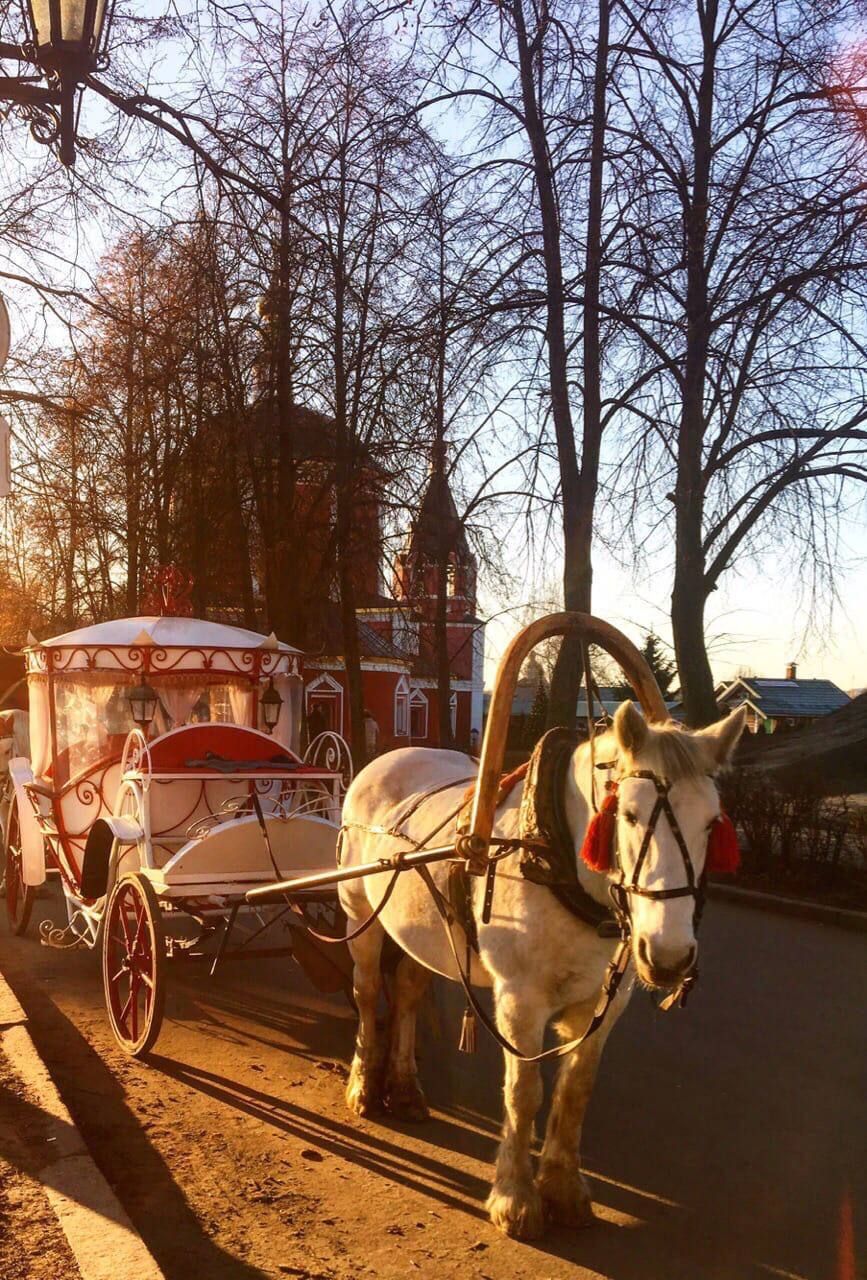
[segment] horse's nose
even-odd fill
[[[638,953],[641,960],[651,969],[661,974],[679,975],[688,971],[694,964],[697,947],[693,944],[687,947],[666,947],[658,939],[650,940],[643,936],[638,939]]]

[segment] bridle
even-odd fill
[[[641,844],[631,875],[628,879],[618,845],[616,820],[612,844],[612,864],[618,876],[609,884],[609,892],[623,941],[628,942],[632,933],[631,896],[635,895],[654,901],[665,901],[692,896],[694,902],[693,929],[696,934],[705,904],[707,867],[696,877],[690,853],[669,797],[672,781],[661,777],[651,770],[638,769],[621,776],[620,781],[630,778],[652,781],[658,794],[644,831]],[[674,888],[653,889],[641,885],[640,878],[659,820],[664,814],[682,858],[687,883]],[[673,993],[664,999],[659,1007],[665,1009],[677,1001],[683,1005],[698,976],[697,966],[693,966]]]

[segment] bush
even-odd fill
[[[781,785],[759,771],[735,769],[726,776],[722,785],[723,804],[741,835],[742,869],[745,876],[799,881],[803,886],[823,889],[836,887],[844,871],[860,879],[867,867],[867,812],[848,797],[823,797],[803,779],[796,785]]]

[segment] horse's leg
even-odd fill
[[[397,966],[393,991],[393,1015],[390,1051],[385,1088],[385,1105],[396,1118],[409,1121],[420,1121],[428,1118],[428,1108],[418,1081],[415,1047],[417,1008],[430,982],[430,972],[408,955],[403,955]]]
[[[353,992],[359,1016],[355,1050],[346,1091],[346,1101],[351,1110],[361,1116],[373,1115],[382,1107],[382,1055],[377,1032],[377,1008],[381,982],[380,959],[385,930],[378,920],[349,945],[354,963],[353,980]]]
[[[544,1227],[541,1197],[533,1178],[531,1151],[535,1117],[542,1100],[541,1072],[538,1064],[525,1062],[505,1052],[504,1104],[505,1110],[501,1140],[496,1159],[495,1176],[486,1206],[493,1224],[509,1235],[524,1239],[537,1237]],[[500,988],[496,994],[496,1021],[500,1032],[523,1053],[532,1055],[540,1052],[548,1013],[526,990],[514,993]]]
[[[557,1078],[536,1182],[542,1196],[546,1217],[560,1225],[578,1227],[589,1225],[594,1218],[590,1193],[580,1169],[580,1140],[585,1113],[592,1091],[608,1029],[604,1028],[563,1060]],[[570,1007],[558,1020],[558,1029],[564,1040],[578,1035],[591,1017],[594,1006],[593,1002]]]

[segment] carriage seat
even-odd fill
[[[248,802],[250,788],[257,786],[264,806],[271,789],[261,778],[275,777],[274,790],[279,793],[283,777],[293,779],[310,771],[291,750],[259,730],[230,724],[207,723],[179,726],[148,743],[151,780],[147,793],[147,801],[153,857],[160,867],[188,840],[199,825],[218,825],[236,816],[236,809]]]
[[[205,723],[181,726],[148,743],[153,774],[213,771],[218,773],[227,771],[227,765],[242,765],[251,770],[257,765],[263,770],[297,771],[303,764],[292,751],[263,732],[256,729],[229,724]]]

